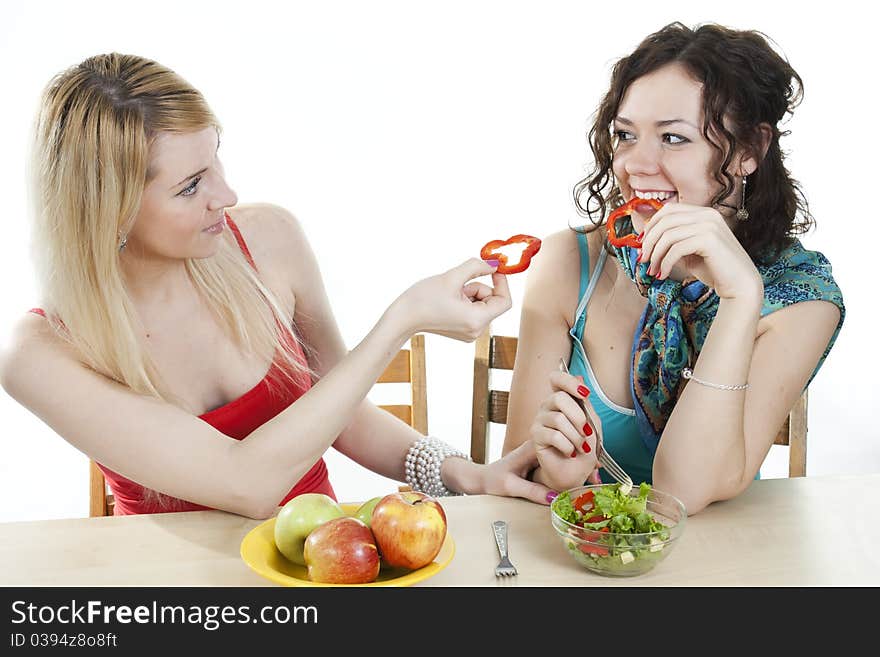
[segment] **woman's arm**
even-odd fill
[[[544,241],[540,258],[536,258],[529,271],[523,300],[516,357],[509,398],[508,417],[503,453],[507,453],[531,438],[536,444],[541,465],[534,472],[531,479],[558,490],[582,484],[595,467],[595,454],[587,456],[582,446],[585,442],[595,446],[596,435],[586,436],[583,429],[588,419],[601,436],[601,427],[595,414],[587,419],[573,398],[582,382],[572,377],[558,372],[560,359],[568,363],[571,352],[570,323],[578,302],[580,259],[577,236],[573,231],[567,229],[550,236]],[[590,413],[592,408],[587,398],[585,405]]]
[[[768,327],[756,338],[760,302],[735,304],[723,299],[694,369],[694,376],[709,382],[736,384],[748,381],[750,387],[744,391],[717,390],[692,381],[688,383],[666,425],[654,460],[653,479],[657,488],[673,493],[683,501],[691,515],[714,501],[736,497],[753,481],[787,415],[802,392],[831,338],[839,320],[839,311],[833,304],[821,301],[798,303],[776,312],[762,320]]]
[[[405,480],[404,461],[409,448],[422,434],[389,413],[364,400],[359,404],[350,421],[333,444],[336,449],[361,465],[386,477],[400,481]],[[313,366],[321,375],[329,372],[349,354],[333,313],[319,273],[316,260],[310,250],[297,263],[291,279],[296,285],[296,322],[305,340],[312,347],[316,356]],[[449,489],[463,493],[488,493],[519,496],[538,502],[546,502],[546,488],[540,485],[532,485],[520,478],[533,468],[534,456],[531,445],[524,445],[517,453],[499,463],[486,467],[455,458],[444,460],[440,476]],[[466,293],[478,298],[487,298],[490,289],[478,283],[466,287]],[[506,281],[503,276],[497,275],[493,278],[494,288],[506,290]],[[289,214],[284,220],[293,221]]]
[[[294,404],[241,441],[231,439],[199,419],[164,401],[140,396],[84,366],[64,343],[54,335],[43,319],[33,315],[22,319],[0,361],[0,382],[9,393],[85,454],[140,484],[195,503],[258,518],[271,516],[286,492],[310,468],[349,423],[377,378],[411,334],[425,329],[472,341],[489,321],[510,307],[509,295],[497,294],[473,301],[461,293],[468,280],[493,271],[485,263],[473,259],[450,271],[415,284],[391,305],[368,335],[311,389]],[[307,244],[303,241],[295,251],[287,253],[290,260],[307,259]]]
[[[760,319],[764,290],[760,274],[722,216],[712,208],[676,203],[660,209],[645,229],[641,252],[642,262],[649,262],[648,274],[664,279],[677,267],[681,277],[694,276],[713,289],[719,298],[719,307],[694,367],[694,376],[708,382],[733,385],[749,382],[748,390],[719,390],[690,381],[681,395],[663,431],[653,465],[654,485],[681,498],[691,515],[716,500],[733,498],[745,489],[754,478],[788,412],[797,400],[830,340],[840,318],[836,306],[823,301],[798,303]]]
[[[558,371],[560,358],[568,362],[571,352],[570,323],[577,301],[580,261],[576,234],[569,229],[548,236],[543,242],[541,255],[535,258],[528,271],[523,298],[518,335],[517,352],[511,382],[505,438],[503,452],[507,453],[527,440],[541,402],[553,392],[550,382],[550,373]]]

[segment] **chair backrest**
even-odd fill
[[[513,370],[519,338],[513,336],[491,335],[488,330],[477,339],[475,348],[472,419],[471,456],[475,462],[486,463],[489,450],[490,423],[506,424],[509,396],[507,391],[492,389],[490,385],[490,370]],[[806,390],[796,403],[774,440],[774,444],[789,446],[789,477],[801,477],[806,475],[807,401],[808,395]]]
[[[411,390],[410,404],[398,405],[380,405],[379,407],[389,412],[405,422],[424,435],[428,434],[426,374],[425,335],[417,334],[410,339],[410,349],[401,349],[378,379],[376,384],[391,383],[409,383]]]
[[[421,433],[427,435],[428,431],[427,412],[426,367],[425,340],[424,335],[419,334],[412,337],[410,341],[410,349],[401,349],[375,383],[409,383],[411,388],[410,403],[399,405],[380,405],[379,407],[394,415],[414,428]],[[108,489],[102,472],[94,462],[90,460],[89,489],[89,517],[113,516],[115,501]]]

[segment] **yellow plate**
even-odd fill
[[[275,518],[271,518],[253,528],[243,539],[240,549],[241,557],[250,568],[258,574],[280,585],[302,587],[347,586],[409,586],[432,576],[447,566],[454,556],[455,548],[454,543],[448,531],[440,551],[433,562],[419,569],[413,570],[382,567],[376,580],[365,584],[349,585],[330,584],[313,582],[308,579],[306,567],[291,562],[278,551],[274,541],[274,532]],[[349,515],[353,515],[361,505],[355,504],[341,504],[342,509]]]

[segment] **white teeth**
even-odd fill
[[[652,199],[660,201],[663,201],[668,199],[675,195],[675,192],[670,192],[666,191],[662,192],[658,191],[652,192],[643,192],[634,190],[634,195],[639,198],[644,199]]]

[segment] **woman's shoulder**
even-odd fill
[[[286,208],[270,203],[241,204],[226,210],[235,224],[258,270],[264,275],[284,272],[291,274],[290,268],[302,259],[295,257],[309,251],[308,241],[296,216]]]
[[[591,273],[604,246],[603,236],[600,230],[596,230],[586,233],[581,229],[567,228],[548,235],[542,242],[541,252],[542,257],[537,260],[540,264],[538,268],[541,274],[535,278],[548,277],[548,283],[554,279],[558,282],[562,276],[565,280],[579,280],[584,259],[583,248],[586,244],[589,265]]]
[[[0,386],[14,398],[19,399],[19,392],[25,388],[28,381],[33,378],[45,376],[46,364],[52,359],[62,359],[80,362],[64,339],[57,334],[46,317],[35,312],[24,312],[12,326],[0,349]]]
[[[579,237],[577,232],[568,227],[542,238],[541,248],[529,270],[526,285],[526,295],[523,301],[524,305],[534,304],[544,309],[553,309],[562,317],[568,317],[577,303],[581,263]]]
[[[283,207],[269,203],[253,203],[240,205],[227,209],[227,213],[234,221],[250,251],[261,253],[270,253],[277,250],[282,251],[304,237],[299,222],[293,213]]]

